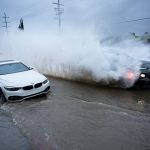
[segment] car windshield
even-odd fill
[[[0,65],[0,75],[10,74],[14,73],[27,71],[30,70],[28,67],[21,63],[11,63],[7,64],[4,64]]]
[[[141,67],[142,68],[150,69],[150,61],[143,61]]]

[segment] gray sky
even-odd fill
[[[120,34],[118,33],[123,33],[136,32],[140,34],[146,32],[146,31],[150,32],[150,20],[146,20],[137,22],[119,24],[119,22],[137,19],[140,18],[150,17],[149,8],[150,10],[150,0],[116,0],[112,1],[106,0],[60,0],[65,6],[65,11],[63,15],[63,19],[62,23],[64,28],[70,27],[82,28],[94,26],[95,29],[99,32],[105,32],[109,34],[115,33]],[[57,21],[53,18],[55,18],[55,14],[53,8],[52,2],[57,0],[19,0],[0,0],[0,11],[1,17],[5,11],[10,18],[11,24],[11,30],[17,26],[18,26],[20,17],[23,17],[26,29],[32,28],[37,29],[52,29],[57,25]],[[5,30],[1,28],[0,31]],[[1,22],[3,21],[1,18]]]

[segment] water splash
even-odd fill
[[[41,34],[29,33],[22,33],[18,32],[9,36],[11,50],[7,53],[3,51],[3,55],[1,55],[1,60],[4,56],[10,59],[17,59],[22,61],[38,69],[42,73],[53,76],[67,79],[76,80],[88,81],[97,83],[101,81],[108,83],[113,80],[117,81],[121,78],[125,76],[127,70],[131,69],[138,75],[139,71],[139,67],[142,59],[146,59],[150,58],[149,47],[136,41],[129,39],[125,39],[121,41],[116,41],[116,43],[112,45],[105,45],[100,42],[101,41],[95,33],[87,30],[83,31],[79,30],[74,30],[61,35],[57,35],[53,33],[50,34],[42,32]],[[131,84],[133,84],[136,78],[135,76]]]

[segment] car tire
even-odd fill
[[[4,104],[2,103],[6,102],[6,99],[1,89],[0,90],[0,104]]]

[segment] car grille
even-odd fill
[[[150,78],[150,74],[148,73],[147,72],[146,77]]]
[[[150,73],[143,73],[145,74],[145,78],[146,78],[150,79]]]
[[[33,89],[33,85],[31,85],[23,87],[23,90],[29,90]]]
[[[32,90],[34,88],[38,88],[42,86],[42,83],[38,83],[36,84],[33,86],[34,85],[25,86],[21,89],[25,90]]]
[[[38,83],[34,85],[34,88],[38,88],[42,86],[42,83]]]

